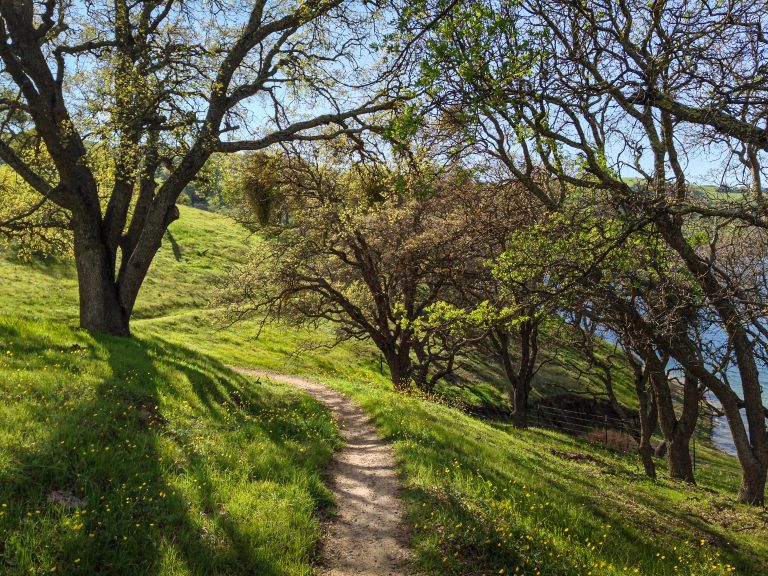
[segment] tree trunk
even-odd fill
[[[124,236],[120,245],[122,256],[119,273],[115,270],[117,246],[111,246],[104,237],[99,215],[73,217],[74,251],[78,275],[80,310],[80,326],[87,330],[121,336],[130,336],[130,319],[138,294],[154,257],[161,245],[163,235],[170,224],[179,217],[178,208],[173,204],[158,221],[142,221],[140,230],[129,230],[136,233],[134,239],[130,233]],[[136,248],[142,237],[145,242],[141,253],[143,257],[137,257]]]
[[[767,471],[765,465],[759,462],[755,462],[754,466],[743,467],[741,482],[738,494],[738,502],[758,506],[765,506],[766,475]]]
[[[680,339],[677,343],[676,356],[681,363],[712,391],[720,402],[727,419],[742,472],[741,486],[738,495],[738,502],[761,506],[765,503],[766,474],[768,471],[768,458],[763,451],[758,451],[753,448],[752,429],[748,430],[741,413],[740,400],[735,392],[706,368],[693,342]],[[754,430],[758,441],[765,430],[764,425]]]
[[[527,321],[522,324],[517,335],[519,339],[520,360],[516,367],[510,347],[511,341],[510,333],[504,328],[494,330],[488,336],[491,343],[502,364],[505,374],[510,385],[510,393],[513,403],[512,424],[517,428],[527,428],[529,424],[528,404],[538,351],[538,331],[539,323],[534,321]]]
[[[680,417],[676,414],[669,381],[662,361],[656,356],[655,352],[649,350],[644,354],[657,405],[659,424],[666,443],[670,477],[676,479],[695,484],[695,480],[689,446],[698,416],[698,381],[692,375],[687,372],[683,385],[683,404]]]
[[[668,455],[669,473],[671,478],[681,480],[695,485],[695,479],[690,451],[689,445],[690,435],[679,434],[673,439],[667,441],[668,449]]]
[[[80,326],[88,331],[99,332],[122,336],[130,336],[129,320],[131,316],[120,304],[112,258],[106,245],[99,236],[99,230],[74,224],[74,252],[78,276],[79,296]]]
[[[384,353],[387,364],[389,368],[392,382],[396,390],[408,390],[411,378],[411,360],[409,354],[405,354],[401,351],[397,352],[393,351],[389,351]]]
[[[512,423],[515,428],[527,428],[529,424],[528,419],[528,406],[529,386],[522,382],[513,387],[513,394],[514,410],[512,414]]]
[[[653,461],[654,451],[651,441],[651,437],[656,427],[658,420],[658,412],[655,399],[652,390],[646,387],[647,378],[643,378],[641,382],[636,382],[636,386],[640,407],[639,415],[640,427],[638,450],[646,476],[654,480],[657,478],[655,462]]]
[[[738,497],[740,502],[755,505],[764,505],[765,498],[766,475],[768,471],[768,432],[766,428],[766,417],[762,397],[762,388],[754,355],[750,345],[742,330],[739,330],[740,334],[732,338],[743,391],[744,407],[745,415],[748,425],[748,432],[754,458],[752,462],[743,468],[742,479]]]
[[[434,382],[430,381],[429,374],[430,365],[428,360],[426,351],[424,345],[418,341],[413,344],[414,351],[418,364],[411,369],[412,379],[419,390],[428,394],[432,393],[434,389]]]
[[[401,391],[407,390],[409,387],[410,379],[408,376],[406,371],[390,366],[391,376],[394,388]]]
[[[768,473],[768,460],[764,452],[758,451],[753,448],[755,438],[765,430],[759,430],[748,429],[743,420],[737,397],[729,388],[716,389],[716,395],[722,406],[727,418],[742,471],[741,482],[737,498],[740,503],[761,506],[765,505],[766,474]],[[711,382],[710,389],[717,388],[717,382]]]
[[[653,459],[654,454],[654,450],[650,442],[643,437],[642,436],[641,441],[638,447],[638,451],[643,465],[645,475],[655,481],[657,477],[655,463]]]

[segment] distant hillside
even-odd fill
[[[132,323],[134,331],[164,335],[182,335],[182,343],[208,351],[229,346],[235,334],[246,339],[250,354],[269,356],[274,369],[285,363],[304,365],[304,369],[332,374],[341,369],[379,367],[379,355],[373,346],[358,342],[349,342],[321,354],[295,354],[308,346],[329,345],[332,341],[332,326],[310,333],[272,324],[267,326],[258,342],[253,340],[261,324],[254,320],[242,323],[230,330],[225,329],[222,321],[209,306],[215,290],[215,282],[228,268],[245,262],[250,251],[258,248],[261,239],[224,215],[181,205],[181,218],[171,225],[139,296]],[[32,319],[39,318],[54,319],[74,323],[78,315],[76,274],[71,261],[53,257],[23,261],[15,257],[11,248],[0,252],[0,276],[5,280],[0,286],[0,314],[12,314]],[[452,384],[443,383],[437,391],[472,404],[506,405],[503,374],[499,367],[475,354]],[[599,391],[599,385],[587,379],[577,383],[571,373],[553,362],[542,368],[535,380],[533,398],[545,395],[587,390]],[[621,401],[632,407],[635,403],[630,373],[626,371],[617,375],[617,393]],[[577,365],[580,361],[572,351],[562,350],[560,356]]]
[[[749,192],[747,188],[743,186],[729,186],[725,184],[718,185],[708,184],[700,184],[695,182],[690,184],[694,194],[701,198],[705,198],[721,200],[736,200],[743,196]],[[638,177],[627,177],[622,180],[633,187],[642,184],[644,180]]]

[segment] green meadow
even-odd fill
[[[334,513],[324,468],[342,442],[330,413],[316,401],[286,385],[235,374],[229,366],[255,367],[313,377],[353,397],[372,417],[382,436],[395,446],[416,572],[425,574],[648,575],[768,574],[768,519],[765,512],[735,503],[739,467],[733,459],[699,443],[696,489],[668,480],[661,459],[658,482],[644,478],[638,457],[544,429],[516,430],[505,424],[472,418],[454,406],[460,403],[504,405],[500,372],[476,358],[458,380],[439,389],[441,399],[394,392],[372,346],[354,341],[331,348],[332,326],[312,331],[251,319],[229,327],[214,306],[217,279],[264,242],[224,216],[183,206],[181,219],[172,225],[139,297],[130,339],[93,335],[77,328],[77,278],[68,259],[21,259],[8,247],[0,259],[0,569],[0,574],[219,574],[312,575],[323,518]],[[575,384],[566,369],[550,366],[537,377],[538,396]],[[629,402],[628,376],[620,381],[619,396]]]

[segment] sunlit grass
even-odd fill
[[[666,479],[662,460],[657,483],[643,478],[637,456],[606,450],[548,430],[521,431],[473,419],[447,405],[454,401],[497,404],[505,402],[497,369],[475,361],[462,386],[441,386],[448,400],[444,405],[394,393],[377,351],[366,343],[349,343],[330,349],[319,346],[333,342],[331,327],[306,332],[278,324],[267,324],[257,342],[258,320],[226,328],[218,313],[207,308],[217,276],[259,242],[222,216],[183,207],[181,220],[174,223],[141,293],[133,326],[134,340],[90,336],[76,328],[76,281],[70,262],[54,260],[19,262],[6,253],[0,264],[0,498],[0,574],[40,573],[221,574],[307,574],[318,542],[318,516],[330,501],[321,473],[339,439],[326,410],[289,387],[263,381],[258,384],[230,372],[225,365],[251,366],[318,377],[356,398],[374,418],[380,432],[395,445],[407,508],[407,521],[418,566],[428,574],[594,574],[726,574],[730,566],[748,576],[768,573],[768,529],[765,514],[734,503],[739,468],[734,459],[698,444],[696,473],[701,487],[692,489]],[[567,371],[551,369],[539,380],[539,394],[569,382]],[[82,500],[82,506],[69,507],[47,500],[56,493]],[[617,389],[629,400],[626,382]]]
[[[339,439],[330,415],[312,400],[290,388],[272,383],[254,385],[212,361],[160,340],[96,337],[64,327],[1,319],[0,324],[0,392],[5,401],[0,406],[0,572],[4,574],[66,573],[71,574],[309,574],[319,534],[319,514],[331,501],[320,475]]]

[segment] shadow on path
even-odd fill
[[[335,416],[345,442],[345,447],[336,454],[329,468],[331,479],[330,487],[336,500],[336,516],[327,523],[322,543],[322,556],[321,573],[327,576],[402,576],[408,573],[408,566],[411,555],[407,547],[407,534],[403,524],[403,507],[398,495],[400,489],[392,447],[379,437],[370,421],[361,408],[346,396],[321,384],[301,378],[254,370],[235,368],[240,373],[267,378],[292,385],[310,394],[330,409]]]

